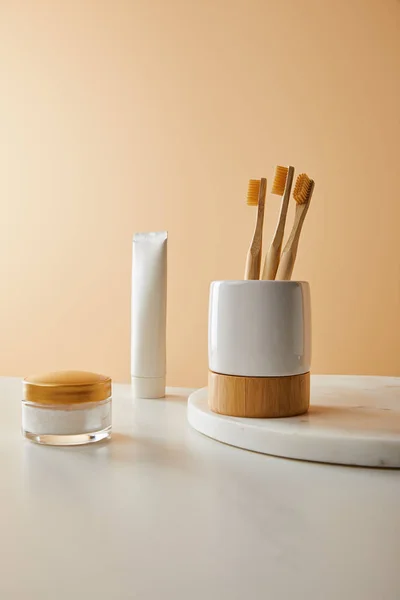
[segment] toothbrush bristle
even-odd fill
[[[304,204],[308,202],[310,198],[310,196],[314,182],[304,173],[301,173],[297,178],[293,194],[295,201],[299,204]]]
[[[288,168],[281,166],[276,166],[275,171],[272,189],[271,193],[282,196],[284,194],[286,183],[288,172]]]
[[[252,206],[256,206],[258,205],[258,201],[260,186],[260,180],[256,180],[252,179],[250,181],[249,179],[247,198],[247,205]]]

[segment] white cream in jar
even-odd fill
[[[24,389],[22,405],[22,431],[24,436],[31,440],[41,444],[54,445],[70,445],[85,444],[103,440],[109,438],[111,434],[111,378],[93,373],[81,371],[61,371],[25,378],[24,383]]]

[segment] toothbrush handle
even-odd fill
[[[292,275],[293,270],[296,258],[298,244],[296,244],[296,247],[291,247],[283,252],[280,258],[279,268],[276,276],[276,280],[290,280]]]
[[[262,277],[263,280],[274,280],[278,269],[280,257],[280,248],[277,248],[274,246],[272,244],[266,256],[264,266]]]
[[[302,228],[309,206],[309,202],[306,204],[296,205],[295,218],[292,231],[288,240],[284,248],[281,256],[276,279],[281,280],[290,280],[293,270],[296,258],[299,241]]]
[[[244,280],[258,280],[260,275],[261,263],[261,252],[259,252],[254,255],[252,253],[252,249],[250,248],[247,254]]]

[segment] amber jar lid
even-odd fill
[[[24,400],[35,403],[48,405],[55,404],[76,404],[88,402],[99,402],[105,400],[111,396],[111,378],[96,373],[81,371],[59,371],[28,377],[24,379]]]

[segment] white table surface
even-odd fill
[[[188,390],[174,390],[166,400],[131,400],[129,385],[115,385],[112,442],[69,448],[42,447],[23,439],[20,433],[21,382],[16,379],[0,379],[2,434],[0,438],[1,484],[0,540],[1,546],[0,600],[132,599],[209,600],[290,600],[400,600],[400,472],[307,463],[271,457],[223,445],[192,430],[185,419]]]

